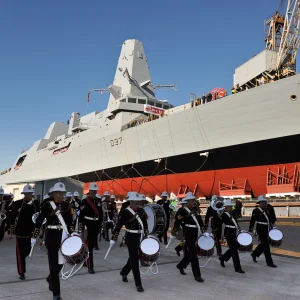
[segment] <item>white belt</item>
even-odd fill
[[[232,225],[225,225],[225,227],[232,228],[236,229],[236,227]]]
[[[98,218],[94,218],[85,216],[84,218],[88,220],[96,221],[100,219]]]
[[[197,225],[194,225],[186,224],[185,227],[196,228],[197,228]]]
[[[266,222],[256,222],[257,224],[268,225],[268,223]]]
[[[48,225],[47,228],[49,229],[53,229],[62,230],[63,229],[62,225]]]
[[[140,234],[141,232],[141,230],[134,230],[126,229],[127,232],[131,233],[135,233]]]

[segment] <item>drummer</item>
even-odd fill
[[[35,213],[39,211],[39,204],[37,200],[33,200],[33,193],[34,191],[31,185],[28,184],[24,186],[22,193],[25,197],[23,199],[15,201],[12,209],[10,223],[10,229],[11,233],[16,235],[16,253],[17,267],[19,275],[19,280],[25,280],[26,266],[26,257],[30,254],[31,248],[31,238],[32,232],[34,228],[34,224],[32,218]]]
[[[32,246],[36,243],[36,239],[38,235],[43,222],[45,218],[47,219],[46,234],[46,241],[48,252],[48,258],[50,273],[46,279],[49,285],[49,290],[53,292],[53,300],[61,300],[60,291],[59,273],[63,266],[64,260],[59,250],[62,242],[72,230],[72,216],[70,207],[68,203],[64,201],[64,196],[66,192],[65,185],[59,182],[54,185],[52,192],[52,199],[44,204],[41,209],[41,212],[36,221],[36,224],[31,241]]]
[[[266,262],[269,267],[275,268],[277,267],[274,263],[271,255],[269,241],[268,239],[269,235],[269,231],[273,226],[276,221],[276,217],[275,212],[272,206],[267,203],[267,199],[262,195],[260,195],[256,204],[259,206],[253,210],[249,229],[250,232],[253,232],[254,226],[256,221],[256,230],[259,237],[260,243],[252,253],[251,255],[254,262],[257,262],[256,258],[258,258],[264,251]]]
[[[179,209],[170,238],[172,239],[175,238],[181,224],[184,222],[185,231],[184,233],[185,237],[184,252],[184,256],[180,263],[177,266],[177,267],[182,275],[186,275],[184,270],[188,265],[191,261],[193,275],[196,281],[200,282],[204,281],[201,276],[200,268],[196,248],[196,244],[197,240],[201,233],[200,231],[204,232],[205,230],[204,224],[202,219],[200,215],[195,208],[194,204],[196,197],[190,192],[188,192],[181,202],[187,205]]]
[[[180,256],[180,252],[183,251],[184,245],[184,234],[179,244],[175,248],[175,250],[178,256]],[[178,196],[178,201],[181,202],[181,206],[182,208],[187,204],[183,202],[182,201],[183,198],[179,198]],[[181,224],[181,229],[183,233],[185,232],[184,223],[183,221]],[[178,215],[178,211],[177,211],[175,216],[175,220],[176,220]]]
[[[168,193],[165,191],[163,191],[161,195],[161,199],[157,201],[157,204],[161,206],[164,209],[166,217],[166,225],[164,231],[158,235],[159,241],[162,242],[162,236],[164,239],[164,244],[167,245],[167,233],[169,229],[170,223],[170,217],[171,213],[170,202],[171,201],[167,200],[168,196]]]
[[[224,234],[228,244],[229,248],[224,254],[219,257],[220,262],[221,266],[225,268],[225,263],[232,257],[233,262],[235,270],[235,272],[242,273],[240,274],[246,273],[242,269],[240,263],[239,255],[237,245],[237,234],[240,229],[238,224],[237,219],[235,214],[233,214],[232,208],[234,204],[231,199],[224,199],[224,211],[220,217],[225,226]]]
[[[147,219],[145,211],[140,207],[140,201],[145,200],[138,193],[134,192],[128,192],[127,199],[131,205],[121,211],[118,218],[118,222],[115,229],[113,233],[114,235],[110,243],[111,246],[114,246],[118,238],[121,229],[125,224],[126,228],[126,237],[125,241],[128,248],[129,258],[126,264],[121,271],[120,274],[122,277],[123,282],[128,282],[127,276],[132,269],[136,287],[138,292],[143,292],[144,290],[141,281],[138,252],[140,244],[142,239],[148,235],[148,230]]]

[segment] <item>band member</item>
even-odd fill
[[[180,263],[177,266],[177,267],[182,275],[186,275],[184,270],[188,265],[191,261],[193,275],[196,281],[200,282],[204,281],[201,276],[200,268],[196,248],[196,244],[197,240],[201,233],[201,231],[204,232],[205,230],[204,224],[201,217],[197,212],[194,207],[194,203],[196,199],[194,195],[190,192],[188,192],[185,197],[182,201],[182,203],[186,203],[185,207],[179,209],[170,238],[173,239],[176,235],[182,222],[184,222],[185,230],[184,236],[185,236],[184,252],[184,256]]]
[[[117,213],[117,210],[115,205],[111,202],[111,198],[106,196],[103,201],[106,203],[103,205],[104,213],[104,221],[103,219],[105,233],[104,234],[105,240],[108,241],[109,241],[109,230],[113,231],[114,226],[113,221],[114,218]],[[113,197],[115,198],[114,194]]]
[[[101,199],[97,198],[96,196],[98,189],[97,183],[91,183],[89,187],[89,194],[82,202],[81,211],[79,217],[79,232],[84,231],[84,235],[86,239],[86,244],[88,248],[89,252],[89,257],[87,261],[88,271],[90,274],[94,274],[93,250],[97,244],[97,237],[99,233],[102,221],[103,215],[101,204]]]
[[[260,243],[252,253],[251,255],[254,262],[257,262],[256,258],[258,258],[264,251],[266,262],[269,267],[275,268],[277,267],[273,262],[270,249],[269,241],[268,239],[269,235],[269,231],[273,226],[277,219],[275,213],[274,209],[271,205],[267,203],[267,199],[262,195],[260,195],[256,204],[260,205],[253,210],[249,229],[250,232],[253,232],[254,226],[256,221],[256,230],[259,237]]]
[[[118,218],[118,222],[114,231],[114,235],[111,241],[110,240],[110,245],[113,246],[117,240],[119,233],[121,229],[125,224],[126,228],[126,236],[125,241],[128,248],[129,258],[126,264],[121,271],[120,274],[122,277],[123,282],[128,282],[127,276],[132,269],[136,287],[138,292],[143,292],[144,290],[142,286],[140,274],[139,264],[138,251],[141,241],[143,237],[148,235],[148,227],[146,214],[144,210],[139,206],[139,202],[143,200],[139,194],[135,192],[128,192],[127,199],[131,205],[121,211]]]
[[[180,256],[180,252],[183,251],[184,245],[184,236],[183,234],[181,240],[179,244],[179,246],[178,244],[175,248],[175,250],[178,256]],[[182,220],[181,225],[181,229],[182,233],[186,232],[185,231],[184,223]],[[182,200],[184,198],[178,198],[178,201],[182,202],[181,203],[181,207],[183,208],[186,204],[187,203],[183,203]],[[175,216],[175,220],[177,219],[178,215],[178,211],[177,211]]]
[[[43,200],[40,205],[40,207],[41,209],[46,202],[47,204],[47,202],[52,200],[49,195],[51,193],[47,194],[43,197]],[[43,224],[41,228],[41,232],[39,237],[40,239],[44,239],[44,236],[45,230],[47,226],[46,224]],[[45,244],[44,241],[42,243],[41,241],[41,245]]]
[[[213,209],[211,205],[210,205],[207,210],[205,218],[205,226],[206,230],[208,229],[209,225],[209,220],[211,220],[211,226],[212,232],[214,236],[215,244],[217,252],[217,255],[220,256],[222,255],[222,249],[220,239],[221,241],[222,235],[222,222],[219,216],[217,211]],[[218,197],[214,195],[211,200],[210,203]],[[220,198],[223,200],[225,200],[221,197],[218,198]]]
[[[5,232],[5,228],[7,224],[7,219],[8,203],[5,199],[4,201],[4,190],[1,186],[0,188],[0,241],[4,238]]]
[[[76,190],[73,194],[74,199],[77,203],[80,207],[81,205],[81,199],[79,198],[80,196],[78,192]]]
[[[168,196],[168,194],[165,190],[161,195],[161,200],[158,200],[157,203],[159,205],[164,209],[166,217],[166,225],[164,231],[158,235],[159,241],[162,242],[162,236],[164,239],[164,244],[167,245],[167,233],[169,229],[170,223],[170,217],[171,211],[170,206],[170,202],[171,201],[167,200]]]
[[[10,229],[12,233],[16,235],[16,249],[17,267],[20,280],[25,280],[26,266],[26,257],[30,254],[31,248],[31,239],[33,230],[35,226],[32,220],[32,216],[37,212],[39,212],[39,205],[37,201],[33,201],[33,194],[34,190],[30,184],[24,186],[22,194],[25,195],[23,199],[14,202],[11,217]]]
[[[228,244],[229,248],[223,255],[219,257],[220,263],[222,267],[226,267],[224,262],[226,262],[232,257],[233,262],[235,270],[235,272],[241,273],[241,274],[245,273],[242,269],[241,267],[238,250],[237,245],[237,236],[238,232],[240,229],[237,220],[236,215],[233,213],[232,208],[234,205],[231,200],[232,199],[225,199],[224,204],[224,211],[220,216],[222,221],[225,225],[225,227],[224,234]]]
[[[10,229],[11,219],[13,205],[14,201],[13,202],[14,196],[14,195],[10,193],[11,194],[7,195],[7,202],[6,221],[5,219],[6,223],[5,232],[6,230],[8,234],[12,234]],[[4,195],[4,199],[5,201],[5,197]]]
[[[53,300],[61,300],[59,273],[63,266],[64,260],[61,254],[60,249],[61,244],[67,236],[67,234],[72,232],[72,216],[70,206],[67,202],[64,202],[64,196],[66,192],[65,185],[59,182],[54,185],[52,195],[52,199],[44,204],[41,208],[41,212],[36,220],[36,224],[31,241],[32,245],[36,244],[36,239],[40,231],[40,229],[45,218],[47,219],[46,233],[45,233],[48,252],[48,260],[50,273],[46,279],[49,285],[49,290],[53,292]]]

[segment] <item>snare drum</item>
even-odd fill
[[[269,244],[273,247],[280,247],[282,245],[283,239],[283,235],[282,231],[275,227],[273,227],[269,232]]]
[[[214,253],[214,249],[215,243],[213,235],[209,233],[204,233],[206,234],[203,234],[199,237],[197,242],[196,245],[198,255],[202,257],[211,257]]]
[[[148,228],[149,234],[160,233],[161,233],[165,230],[166,224],[166,215],[164,210],[160,205],[154,204],[149,204],[143,207],[146,213],[148,218],[147,217]]]
[[[67,238],[62,242],[60,249],[63,256],[70,265],[76,265],[81,264],[87,260],[89,256],[88,250],[86,246],[83,242],[80,236],[75,235]]]
[[[160,245],[158,241],[152,236],[148,236],[147,238],[143,239],[143,240],[140,245],[139,250],[139,257],[142,264],[144,264],[151,265],[151,264],[156,262],[159,256],[160,252]]]
[[[251,252],[253,248],[253,240],[252,236],[249,232],[245,231],[241,231],[237,236],[237,238],[238,250],[241,252]]]

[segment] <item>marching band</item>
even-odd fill
[[[45,243],[47,250],[49,266],[49,274],[46,279],[53,294],[53,300],[61,300],[59,274],[62,273],[62,279],[67,279],[77,272],[82,266],[87,265],[89,274],[94,274],[94,257],[93,250],[98,247],[97,236],[103,234],[104,239],[109,241],[109,247],[104,260],[116,243],[123,226],[125,226],[125,234],[121,246],[127,245],[129,257],[126,263],[120,272],[123,282],[128,283],[128,274],[132,271],[137,291],[144,292],[141,279],[142,267],[147,267],[155,275],[158,271],[157,262],[161,249],[160,243],[166,244],[166,249],[175,238],[180,243],[175,248],[177,255],[183,250],[183,258],[176,266],[181,275],[186,275],[185,270],[190,262],[194,279],[198,282],[204,282],[201,273],[198,256],[204,257],[210,260],[214,253],[215,248],[222,268],[231,257],[235,271],[241,274],[245,273],[241,266],[239,253],[250,253],[252,259],[255,263],[263,252],[268,267],[276,268],[271,255],[270,246],[278,247],[282,244],[283,234],[278,228],[274,227],[276,216],[274,209],[261,194],[258,198],[257,207],[253,210],[248,232],[241,230],[238,221],[238,216],[233,209],[232,199],[226,199],[214,195],[211,200],[203,222],[199,207],[196,203],[196,197],[191,192],[187,192],[180,202],[181,206],[175,213],[168,199],[168,195],[165,190],[161,195],[161,199],[155,204],[149,204],[144,195],[132,191],[128,193],[127,198],[118,214],[114,195],[105,192],[103,198],[97,194],[99,189],[96,183],[90,183],[88,195],[81,201],[78,192],[67,193],[64,183],[58,182],[53,186],[40,205],[33,197],[34,188],[28,184],[24,186],[23,193],[24,199],[13,201],[7,230],[16,236],[16,249],[17,267],[20,280],[25,280],[26,266],[26,257],[30,256],[36,243],[38,236],[45,236]],[[7,203],[3,200],[4,190],[0,187],[0,217],[1,227],[6,217]],[[174,224],[168,242],[168,232],[173,212],[175,216]],[[253,237],[257,234],[259,238],[259,245],[253,251]],[[221,245],[226,243],[228,247],[227,251],[223,254]],[[65,272],[63,267],[67,264],[71,266],[71,270]],[[113,232],[109,240],[109,230]],[[157,272],[152,271],[156,265]],[[211,228],[211,233],[207,231]]]

